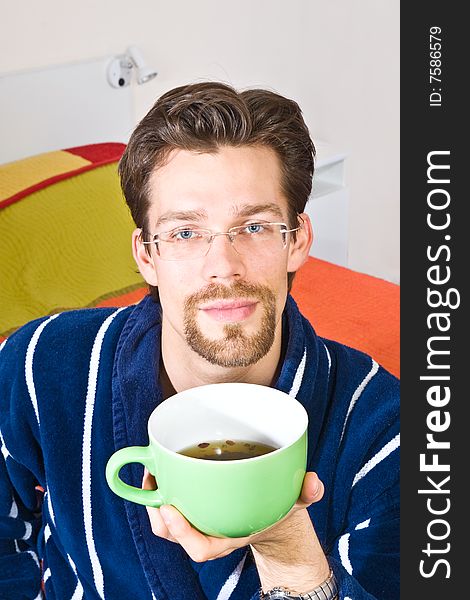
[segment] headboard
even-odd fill
[[[2,142],[0,146],[0,164],[39,154],[53,150],[109,141],[127,142],[134,123],[133,107],[131,86],[116,89],[109,86],[106,77],[106,69],[111,57],[12,73],[0,74],[0,129]]]

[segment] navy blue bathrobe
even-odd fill
[[[122,500],[109,490],[104,475],[106,462],[115,450],[129,445],[147,445],[147,418],[162,399],[158,370],[160,355],[161,309],[148,295],[140,304],[122,309],[88,309],[62,313],[27,323],[2,344],[0,354],[0,594],[2,600],[40,599],[45,596],[48,600],[108,599],[115,600],[256,600],[259,596],[260,582],[250,548],[242,548],[223,558],[195,564],[180,546],[152,534],[145,507]],[[399,381],[365,354],[317,336],[290,296],[283,315],[284,361],[275,387],[299,399],[309,414],[308,447],[308,470],[316,471],[326,487],[323,499],[308,509],[318,536],[339,583],[341,600],[399,599]],[[133,485],[141,486],[142,468],[131,464],[123,477]]]

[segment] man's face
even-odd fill
[[[281,236],[274,252],[238,253],[228,236],[215,236],[206,255],[182,260],[165,260],[160,258],[152,244],[152,259],[142,272],[148,283],[158,285],[163,314],[163,337],[172,347],[181,348],[181,342],[212,364],[225,367],[239,367],[254,364],[268,353],[280,331],[280,321],[287,294],[287,271],[299,268],[298,258],[293,257],[291,242],[284,249]],[[226,147],[213,154],[175,150],[167,163],[153,174],[150,180],[150,194],[149,229],[151,234],[180,229],[206,228],[216,232],[227,232],[229,228],[260,222],[282,222],[287,224],[287,203],[280,190],[280,170],[277,157],[272,150],[261,147]]]

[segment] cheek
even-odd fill
[[[285,252],[276,257],[270,256],[254,258],[247,261],[247,278],[250,278],[254,281],[259,280],[260,282],[264,279],[267,283],[268,280],[274,284],[282,281],[287,272],[288,260],[287,252]]]
[[[266,285],[277,295],[277,294],[281,295],[287,288],[287,260],[283,258],[283,259],[276,261],[270,260],[263,264],[261,263],[257,265],[256,273],[252,279],[253,282],[258,283],[262,283]]]
[[[284,308],[287,295],[288,284],[287,283],[287,260],[283,259],[275,262],[271,260],[265,264],[259,264],[256,272],[249,281],[256,284],[261,284],[267,286],[274,294],[276,298],[276,307],[278,316],[282,314]]]
[[[164,264],[164,268],[158,268],[158,286],[160,299],[165,315],[176,314],[182,311],[182,307],[185,299],[191,292],[190,283],[192,278],[187,274],[178,269],[173,268],[169,269]]]

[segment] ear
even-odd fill
[[[141,236],[141,229],[135,229],[132,234],[132,247],[133,255],[142,276],[149,285],[156,286],[158,285],[157,275],[154,261],[155,249],[152,245],[148,246],[142,243]],[[150,246],[151,250],[150,255],[147,250]]]
[[[288,253],[288,263],[287,268],[288,272],[296,272],[307,260],[311,246],[313,242],[313,234],[312,225],[309,216],[305,213],[299,214],[299,221],[302,225],[300,229],[297,233],[295,242],[291,241],[289,245]]]

